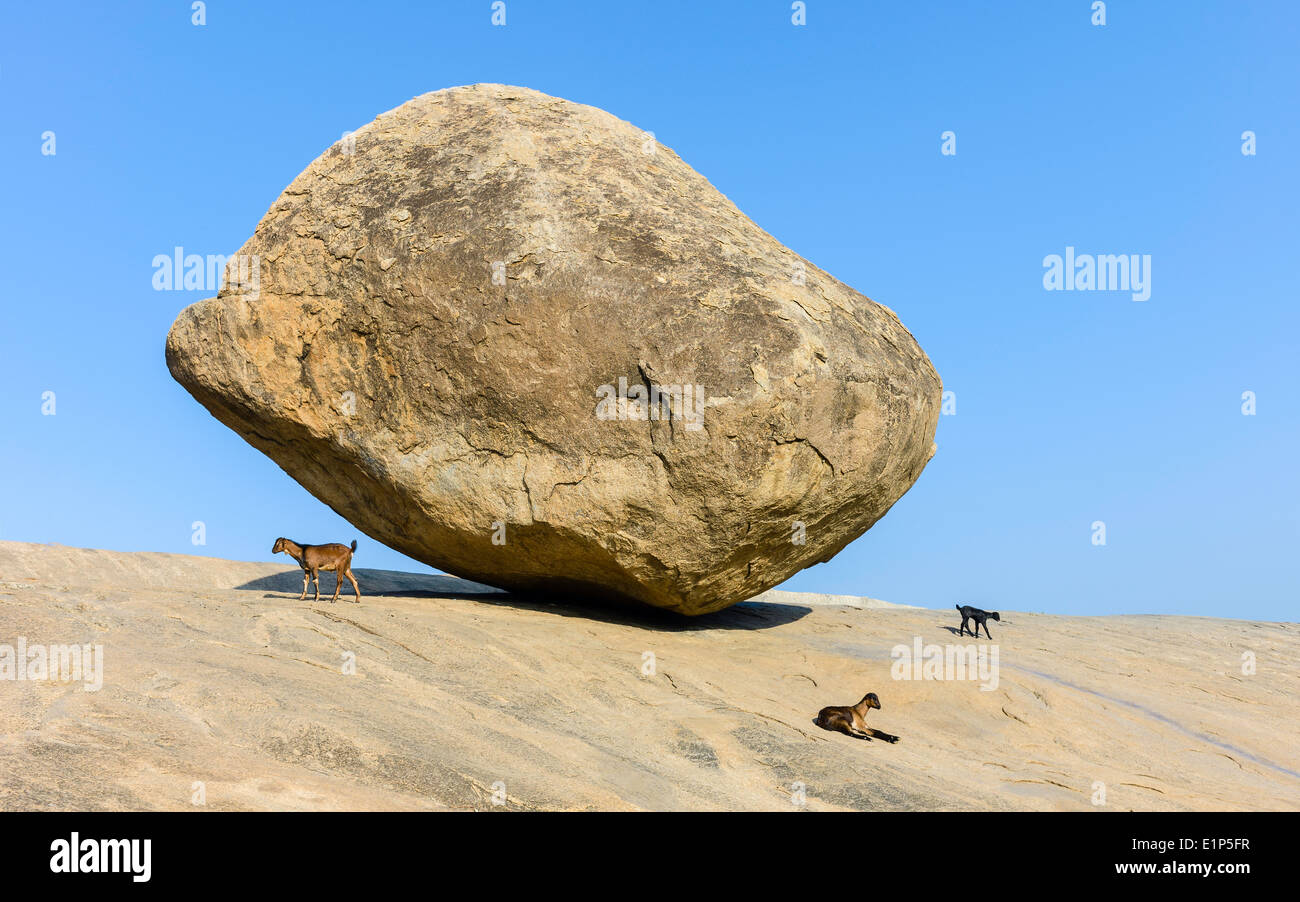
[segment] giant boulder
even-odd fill
[[[711,612],[752,596],[833,555],[872,526],[911,487],[932,454],[942,386],[929,360],[895,315],[779,244],[654,136],[598,109],[516,87],[477,85],[429,93],[391,110],[328,149],[284,190],[234,260],[220,295],[184,309],[167,336],[167,362],[175,378],[212,413],[366,534],[436,568],[499,587],[574,597],[638,602],[687,614]]]

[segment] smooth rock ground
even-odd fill
[[[194,781],[204,783],[207,809],[221,810],[490,809],[493,784],[505,783],[508,809],[792,809],[793,783],[806,785],[806,809],[1300,810],[1300,628],[1296,624],[1153,616],[1079,618],[1004,611],[993,632],[1000,649],[1000,686],[987,693],[973,683],[891,681],[889,651],[894,644],[955,642],[956,611],[881,606],[854,608],[779,593],[694,620],[518,599],[447,577],[358,570],[363,604],[298,602],[299,572],[286,566],[161,554],[133,554],[0,542],[0,642],[103,643],[107,678],[98,693],[63,684],[0,682],[0,809],[191,809]],[[877,691],[884,706],[870,722],[903,738],[893,746],[822,732],[810,723],[820,706],[855,702],[867,689]],[[1257,655],[1257,675],[1241,675],[1242,652]],[[1092,805],[1096,780],[1107,784],[1106,806]],[[356,655],[356,675],[341,673],[344,652]],[[641,673],[645,652],[656,655],[654,675]]]

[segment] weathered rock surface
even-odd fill
[[[884,606],[863,610],[778,591],[718,613],[688,620],[647,609],[607,610],[497,593],[444,576],[358,569],[362,604],[298,601],[302,578],[293,564],[243,562],[160,553],[125,553],[0,542],[0,674],[5,643],[90,644],[104,648],[98,692],[76,681],[0,679],[0,810],[195,810],[195,781],[203,783],[207,810],[375,810],[447,808],[493,810],[496,786],[505,783],[507,810],[793,810],[795,783],[803,784],[808,810],[1096,810],[1096,781],[1106,784],[1105,810],[1300,810],[1300,625],[1162,616],[1063,617],[1002,611],[996,689],[974,680],[892,679],[894,645],[955,643],[956,612]],[[812,717],[824,705],[849,703],[874,690],[883,703],[868,722],[902,738],[897,745],[855,740],[814,727]],[[1258,674],[1241,675],[1241,650],[1258,654]],[[647,649],[657,656],[652,674],[642,670]]]
[[[520,88],[478,84],[427,94],[385,113],[316,160],[282,193],[239,254],[256,261],[256,292],[239,285],[183,311],[168,336],[167,359],[173,375],[210,411],[365,533],[435,567],[492,585],[636,601],[693,615],[752,597],[834,554],[873,525],[913,483],[932,454],[942,385],[929,360],[895,315],[797,256],[762,230],[676,155],[646,133],[600,110]],[[639,419],[637,391],[667,390],[671,416]]]

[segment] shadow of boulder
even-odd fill
[[[812,611],[808,606],[759,601],[743,602],[721,611],[696,617],[688,617],[672,612],[630,603],[609,602],[550,593],[516,593],[449,575],[366,569],[354,569],[364,602],[367,596],[440,599],[463,599],[556,615],[672,632],[720,629],[765,629],[797,621]],[[237,586],[237,590],[281,593],[297,597],[302,591],[302,571],[296,568],[256,578]],[[321,602],[334,593],[334,574],[321,572]],[[341,597],[350,597],[351,588],[345,579]],[[309,601],[315,588],[308,587]]]
[[[363,598],[368,594],[392,597],[464,598],[478,597],[484,595],[504,595],[503,590],[445,574],[428,574],[360,568],[354,568],[353,572],[360,586]],[[303,581],[303,570],[295,568],[257,578],[236,587],[236,590],[265,591],[301,594]],[[333,573],[321,572],[320,577],[322,596],[328,586],[332,596],[335,577]],[[344,591],[351,593],[351,586],[344,579]],[[309,594],[314,590],[309,586]]]

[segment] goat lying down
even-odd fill
[[[881,709],[879,698],[873,691],[864,696],[860,702],[852,706],[831,706],[822,708],[813,722],[825,730],[841,732],[852,737],[869,741],[874,737],[890,743],[896,743],[900,737],[866,726],[865,716],[870,709]]]
[[[319,571],[334,571],[336,575],[336,587],[331,603],[338,602],[342,579],[346,576],[354,589],[356,603],[360,602],[359,586],[350,568],[351,558],[358,544],[354,539],[350,546],[335,543],[322,545],[305,545],[280,537],[274,542],[273,553],[285,552],[294,559],[305,572],[301,600],[305,599],[309,579],[315,580],[315,601],[319,602]]]

